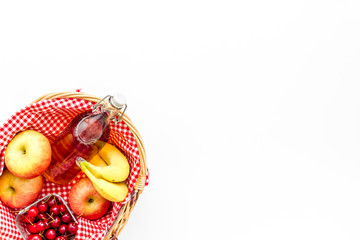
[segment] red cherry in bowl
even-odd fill
[[[33,223],[35,221],[35,217],[30,217],[26,215],[23,215],[21,218],[21,222],[28,223]]]
[[[47,211],[48,207],[47,203],[45,202],[41,202],[40,204],[39,202],[38,209],[40,213],[45,213]]]
[[[52,197],[51,199],[47,201],[48,207],[52,207],[52,206],[56,205],[57,202],[55,197]]]
[[[36,225],[37,231],[40,232],[41,232],[45,230],[47,225],[45,222],[46,221],[40,221],[37,223],[33,225]]]
[[[41,231],[38,231],[38,229],[36,225],[37,224],[28,224],[27,227],[28,232],[32,233],[36,234],[34,233],[38,233]]]
[[[44,213],[40,213],[37,217],[37,219],[42,220],[47,219],[47,215]]]
[[[38,234],[31,234],[33,235],[29,235],[28,240],[42,240],[41,236]]]
[[[68,224],[68,229],[67,229],[70,234],[75,234],[77,230],[78,226],[74,223],[76,222],[72,222]]]
[[[52,228],[56,228],[60,226],[61,225],[61,221],[60,217],[56,216],[50,223],[50,225]]]
[[[65,223],[69,223],[74,220],[72,218],[70,214],[70,213],[66,213],[62,215],[61,218],[62,222]]]
[[[56,216],[60,214],[60,209],[58,205],[55,205],[51,207],[49,211],[52,216]]]
[[[67,211],[67,209],[65,205],[63,204],[59,204],[58,207],[59,205],[59,209],[61,214],[65,214]]]
[[[67,237],[65,236],[59,236],[54,240],[67,240]]]
[[[33,206],[31,207],[30,208],[27,213],[28,216],[31,217],[36,217],[39,213],[39,211],[37,207]]]
[[[48,229],[45,233],[45,238],[49,240],[52,240],[56,238],[56,231],[53,229]]]
[[[50,228],[49,219],[44,219],[43,221],[45,225],[45,229],[49,229]]]
[[[58,228],[58,230],[57,231],[62,235],[66,233],[67,231],[67,225],[65,224],[61,224]]]

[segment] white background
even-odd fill
[[[145,190],[119,238],[164,240],[173,239],[239,239],[243,240],[264,239],[359,239],[360,209],[360,70],[360,1],[316,1],[312,0],[286,1],[203,1],[199,0],[165,1],[1,1],[0,6],[0,40],[1,122],[39,96],[50,92],[71,91],[80,88],[85,92],[101,97],[116,90],[122,92],[128,99],[128,114],[142,134],[147,151],[151,182]]]

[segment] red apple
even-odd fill
[[[99,218],[105,215],[108,210],[111,202],[104,198],[97,192],[93,186],[92,182],[88,178],[84,178],[74,184],[70,191],[69,198],[69,202],[70,206],[74,213],[90,220],[94,220]]]
[[[18,133],[10,142],[7,146],[5,153],[5,164],[10,172],[12,172],[15,176],[26,179],[34,178],[42,174],[48,167],[51,161],[51,148],[49,140],[42,134],[36,131],[32,130],[25,130],[25,131]]]
[[[42,175],[35,178],[29,179],[24,179],[17,177],[10,172],[6,169],[0,177],[0,198],[3,203],[9,207],[14,208],[21,208],[26,206],[34,202],[38,197],[42,189],[43,183]]]

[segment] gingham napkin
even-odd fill
[[[52,142],[78,113],[93,109],[94,103],[92,102],[80,99],[63,99],[45,100],[32,104],[17,112],[0,127],[0,176],[4,168],[4,155],[7,145],[16,133],[28,129],[35,130],[45,135]],[[127,181],[129,189],[129,193],[124,202],[129,200],[139,174],[140,167],[139,154],[135,139],[127,125],[122,121],[116,124],[111,121],[111,132],[109,142],[117,146],[122,151],[129,161],[131,168],[130,175]],[[95,221],[91,221],[80,217],[76,236],[75,240],[102,240],[123,203],[114,203],[106,215],[100,219]],[[21,240],[22,238],[15,225],[15,216],[8,207],[6,207],[0,200],[0,239],[7,239]],[[39,197],[40,198],[50,193],[54,193],[58,194],[68,201],[70,189],[75,182],[86,175],[80,173],[72,182],[66,185],[57,185],[48,181],[44,177],[44,186]],[[146,186],[148,183],[148,175],[147,177]]]

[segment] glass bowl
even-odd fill
[[[50,197],[55,197],[59,200],[60,200],[62,204],[64,204],[67,210],[71,216],[73,221],[77,224],[77,221],[75,217],[65,201],[62,197],[56,194],[49,194],[44,197],[29,205],[23,209],[19,212],[15,219],[15,224],[21,235],[24,240],[27,240],[29,236],[31,233],[27,230],[25,222],[21,221],[23,217],[21,216],[25,216],[30,208],[30,207],[35,206],[37,206],[38,203],[45,200],[50,199]],[[75,236],[69,239],[74,239]]]

